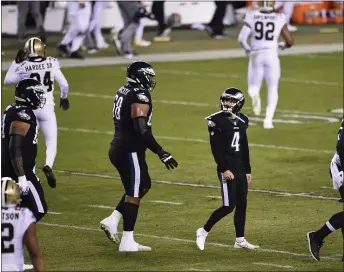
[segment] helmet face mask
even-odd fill
[[[19,187],[15,181],[8,177],[5,177],[1,179],[1,192],[2,206],[5,207],[13,207],[17,206],[20,202],[21,200]]]
[[[223,112],[228,113],[232,113],[236,114],[240,111],[243,106],[245,102],[245,98],[243,94],[239,89],[234,88],[230,88],[226,90],[225,90],[221,96],[220,99],[220,108]]]
[[[43,85],[38,81],[34,79],[25,79],[21,81],[16,85],[15,94],[15,99],[16,103],[27,105],[31,107],[33,109],[43,108],[46,102],[45,94],[46,92]]]
[[[128,66],[127,71],[127,81],[129,85],[132,85],[141,87],[150,91],[151,92],[155,88],[156,82],[154,81],[155,73],[152,66],[149,64],[145,62],[141,61],[136,61],[138,62],[134,62]]]
[[[28,57],[42,57],[44,58],[46,53],[45,52],[46,45],[38,38],[36,37],[34,37],[27,40],[24,46],[24,50],[26,53]]]

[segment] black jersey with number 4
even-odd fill
[[[124,151],[129,152],[143,151],[147,148],[140,135],[137,134],[134,129],[133,120],[131,116],[131,106],[136,103],[141,104],[145,104],[149,105],[148,117],[147,122],[148,127],[151,128],[152,114],[153,107],[152,106],[151,95],[149,91],[145,89],[141,88],[136,88],[126,85],[119,89],[114,99],[113,112],[113,118],[115,129],[115,133],[114,138],[112,142],[116,147]]]
[[[246,132],[249,122],[248,118],[244,114],[238,113],[238,117],[244,120],[245,123],[237,118],[233,119],[227,114],[223,112],[219,112],[207,117],[208,123],[208,128],[212,152],[217,165],[217,171],[222,172],[229,170],[233,172],[244,171],[247,173],[251,173],[248,142]]]
[[[23,165],[25,173],[30,173],[34,170],[37,152],[38,128],[36,118],[31,108],[23,105],[18,105],[14,104],[7,107],[4,113],[2,120],[2,131],[1,164],[2,176],[8,176],[14,178],[16,177],[12,166],[10,157],[9,153],[10,131],[10,126],[13,121],[19,121],[27,123],[31,125],[28,132],[24,139],[22,147],[23,161]]]

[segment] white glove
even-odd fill
[[[25,195],[27,195],[29,193],[30,187],[29,189],[29,184],[27,180],[25,175],[23,176],[18,177],[18,185],[22,194]]]
[[[279,42],[278,45],[279,49],[284,50],[286,46],[286,43],[282,41],[283,42]]]

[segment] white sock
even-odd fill
[[[239,243],[243,242],[245,239],[244,237],[236,237],[236,242]]]
[[[203,227],[201,231],[204,236],[207,236],[208,234],[208,233]]]
[[[122,241],[127,242],[135,242],[134,239],[133,233],[135,232],[132,231],[124,231],[123,230]]]

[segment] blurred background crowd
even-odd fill
[[[73,2],[59,1],[2,1],[2,38],[17,36],[18,42],[23,43],[31,35],[37,35],[46,43],[50,33],[62,33],[64,36],[56,46],[60,56],[80,59],[84,58],[80,51],[81,47],[90,54],[94,54],[113,45],[119,55],[131,59],[135,54],[132,45],[145,47],[150,46],[152,42],[169,42],[171,38],[170,34],[173,28],[191,28],[206,31],[211,39],[228,39],[224,28],[236,25],[242,21],[246,12],[256,7],[256,1],[212,1],[208,2],[196,1],[191,2],[183,1],[178,2],[160,1],[77,1]],[[309,2],[285,1],[276,1],[275,9],[285,13],[288,21],[288,27],[290,31],[298,31],[296,24],[314,24],[343,23],[343,1],[313,1]],[[142,38],[145,30],[157,32],[153,39],[149,41]],[[103,35],[105,33],[111,33],[111,37],[107,42]]]

